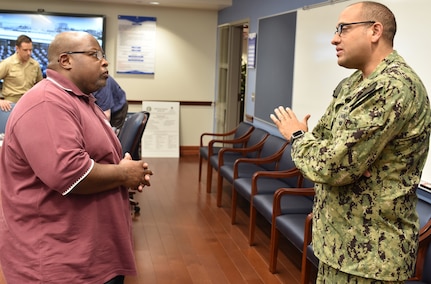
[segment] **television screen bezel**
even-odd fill
[[[101,39],[97,38],[103,50],[105,50],[106,44],[106,15],[100,14],[71,13],[59,12],[34,11],[14,10],[10,10],[0,9],[0,23],[2,23],[1,17],[4,15],[12,15],[29,17],[30,16],[39,15],[51,17],[61,17],[70,18],[70,22],[74,19],[87,18],[89,19],[94,18],[100,18],[102,21],[102,28]],[[15,38],[8,38],[5,33],[2,33],[3,30],[0,30],[0,40],[10,40],[9,49],[12,44],[15,49],[15,42],[17,37],[21,34],[27,35],[32,38],[33,44],[33,50],[39,45],[41,44],[45,45],[50,43],[47,42],[38,42],[33,35],[36,35],[35,31],[30,30],[27,32],[23,30],[22,32],[17,32]],[[44,78],[46,75],[46,62],[41,62],[35,56],[34,51],[32,57],[39,61],[43,72]],[[0,53],[0,61],[7,57],[2,58]],[[54,31],[52,38],[56,34]],[[91,29],[85,29],[88,31]]]

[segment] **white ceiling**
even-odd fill
[[[149,3],[156,1],[159,2],[159,7],[189,8],[199,9],[218,10],[228,7],[232,5],[232,0],[73,0],[79,2],[84,2],[107,3],[112,3],[124,5],[124,4],[137,5],[154,5]],[[62,1],[64,0],[57,0]]]

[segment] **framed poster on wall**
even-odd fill
[[[156,30],[156,17],[124,16],[120,15],[118,18],[117,49],[116,62],[116,72],[126,74],[154,74],[155,64],[155,52]]]

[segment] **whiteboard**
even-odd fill
[[[295,61],[293,89],[292,107],[300,119],[307,114],[312,114],[309,123],[309,129],[312,129],[323,114],[331,99],[333,90],[341,79],[350,75],[354,71],[338,66],[335,49],[330,42],[333,36],[340,12],[347,6],[360,1],[347,1],[308,10],[298,10],[295,53]],[[382,0],[377,2],[384,4],[394,12],[398,28],[395,38],[394,47],[407,62],[417,73],[424,83],[429,95],[431,95],[431,83],[430,66],[431,60],[429,56],[431,49],[431,36],[427,22],[431,8],[431,0]],[[431,153],[427,159],[422,178],[427,181],[431,182]]]

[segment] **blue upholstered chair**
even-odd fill
[[[199,159],[199,181],[201,181],[202,169],[203,160],[207,160],[207,169],[211,169],[211,165],[209,163],[209,157],[214,155],[218,155],[219,150],[223,147],[243,147],[245,143],[247,138],[251,133],[255,126],[247,122],[244,121],[239,123],[237,127],[225,133],[210,133],[206,132],[201,134],[200,138]],[[213,138],[205,145],[204,140],[209,137]]]
[[[15,105],[15,103],[14,103],[10,105],[13,107],[12,108],[11,111],[6,111],[0,110],[0,133],[5,133],[6,123],[12,110]]]
[[[414,276],[404,284],[431,284],[431,201],[431,193],[421,188],[417,188],[418,202],[416,207],[419,217],[420,226],[419,239],[419,246],[415,272]],[[304,215],[290,217],[288,222],[286,215],[280,215],[277,219],[277,228],[274,228],[285,236],[291,234],[294,230],[296,233],[295,241],[297,248],[303,240],[301,268],[301,284],[309,284],[311,265],[318,267],[318,260],[313,253],[312,242],[312,213],[309,213],[304,220]],[[271,252],[270,269],[274,274],[276,265],[276,255],[273,250],[278,244],[271,244]],[[301,229],[304,234],[302,239],[301,235]],[[271,235],[271,242],[274,240]],[[295,218],[298,219],[295,224]]]
[[[225,177],[225,179],[232,183],[232,200],[231,221],[234,225],[236,217],[237,199],[238,194],[250,202],[252,202],[252,192],[253,188],[252,185],[253,177],[260,172],[273,172],[279,169],[279,165],[282,163],[281,159],[286,156],[283,155],[286,148],[291,148],[286,139],[273,135],[269,135],[262,147],[262,148],[259,158],[240,158],[236,160],[233,167],[227,165],[220,168],[220,174]]]
[[[255,158],[259,157],[263,145],[265,141],[268,137],[269,133],[262,129],[258,128],[254,128],[250,135],[246,140],[245,146],[240,148],[222,148],[217,156],[214,155],[209,158],[210,165],[211,165],[210,169],[208,173],[214,169],[217,171],[217,206],[220,207],[222,199],[222,190],[223,176],[220,175],[219,171],[220,167],[228,164],[233,165],[238,158]],[[211,192],[211,181],[212,177],[210,174],[207,178],[207,192]]]
[[[250,201],[249,245],[254,245],[254,235],[256,224],[257,211],[270,223],[272,222],[273,202],[274,193],[280,188],[293,187],[291,188],[308,187],[314,186],[307,180],[304,181],[302,176],[293,163],[291,156],[291,146],[289,143],[283,150],[278,158],[278,164],[276,170],[270,170],[268,169],[255,172],[252,177],[242,176],[236,176],[233,183],[235,191],[246,199]],[[283,213],[306,213],[310,212],[313,203],[312,198],[304,196],[292,196],[283,198]],[[235,206],[232,209],[232,224],[235,220]]]

